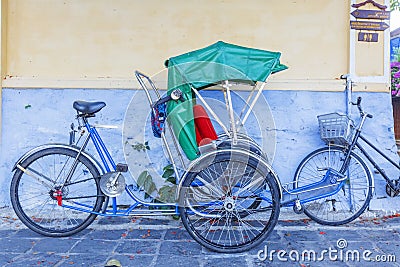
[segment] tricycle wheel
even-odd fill
[[[267,165],[250,153],[227,150],[204,156],[196,167],[191,169],[185,176],[179,194],[179,209],[182,221],[189,234],[199,243],[211,250],[226,253],[234,253],[248,250],[256,246],[269,236],[277,222],[279,215],[279,196],[278,187],[271,171]]]

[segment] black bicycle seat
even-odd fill
[[[96,102],[92,102],[82,101],[78,100],[80,101],[74,101],[73,106],[74,109],[84,114],[92,114],[96,113],[106,106],[106,103],[101,101]]]

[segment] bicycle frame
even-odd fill
[[[178,205],[175,203],[155,203],[143,201],[137,197],[133,191],[137,191],[139,190],[128,185],[124,189],[134,202],[134,203],[125,209],[118,208],[117,197],[111,197],[112,203],[112,210],[107,209],[109,198],[107,198],[102,212],[94,212],[88,209],[75,207],[70,205],[62,204],[62,207],[73,209],[78,211],[87,212],[103,216],[121,216],[134,215],[138,216],[161,215],[178,215]],[[88,133],[82,145],[80,151],[84,151],[90,140],[91,140],[101,160],[103,166],[106,172],[116,172],[117,166],[97,130],[95,126],[91,125],[86,117],[77,117],[82,120],[85,128],[87,129]],[[133,212],[133,210],[140,206],[165,207],[170,207],[170,209],[156,210],[150,210],[146,212]],[[74,202],[74,204],[88,208],[92,208],[80,203]],[[76,160],[79,156],[78,153]],[[69,171],[73,171],[73,167],[72,169]]]
[[[350,145],[346,150],[346,157],[339,173],[344,173],[348,166],[350,159],[350,153],[355,149],[353,148],[358,148],[373,166],[381,175],[386,181],[392,190],[396,190],[396,186],[394,185],[392,181],[386,174],[383,169],[379,167],[379,166],[366,151],[360,144],[358,141],[360,139],[363,141],[371,148],[381,155],[387,161],[400,170],[400,165],[392,160],[379,149],[363,136],[361,134],[362,128],[368,115],[360,110],[361,116],[361,120],[357,128],[354,136]]]
[[[392,160],[379,149],[363,136],[360,134],[357,135],[354,141],[355,143],[354,147],[357,147],[373,166],[386,181],[390,187],[394,190],[396,189],[396,188],[392,181],[386,174],[383,169],[379,167],[379,166],[366,151],[360,144],[358,141],[358,138],[365,142],[367,145],[381,155],[384,159],[390,163],[395,167],[400,170],[400,165]]]

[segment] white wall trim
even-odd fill
[[[356,39],[357,30],[354,30],[350,28],[350,33],[349,62],[349,69],[352,81],[362,83],[388,83],[390,80],[390,28],[385,30],[383,34],[384,38],[384,56],[383,54],[384,60],[384,75],[380,76],[357,76],[356,71],[356,53],[355,48],[357,40]],[[349,22],[352,18],[351,13],[356,9],[351,6],[358,2],[355,0],[351,0],[350,3]],[[385,4],[389,9],[390,5],[390,0],[385,0]]]
[[[10,77],[3,81],[3,88],[24,89],[43,89],[47,88],[56,89],[117,89],[136,90],[141,88],[136,79],[116,79],[110,78],[88,79],[46,79],[32,78]],[[328,91],[332,92],[337,91],[344,91],[345,87],[345,81],[338,78],[334,79],[287,79],[283,80],[275,79],[271,79],[266,82],[265,90],[291,90],[314,91]],[[355,83],[354,90],[374,92],[383,92],[387,91],[388,83],[381,75],[377,77],[362,77]],[[167,90],[159,86],[166,86],[167,81],[155,80],[155,84],[162,90]],[[250,90],[252,87],[234,84],[236,90]]]

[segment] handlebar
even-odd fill
[[[352,102],[350,103],[353,105],[357,105],[359,111],[361,116],[363,117],[366,116],[368,118],[373,118],[373,115],[371,114],[365,113],[362,108],[361,106],[362,98],[360,96],[357,98],[357,102],[356,103]]]
[[[153,107],[155,107],[159,105],[167,102],[171,100],[175,100],[175,101],[179,100],[183,102],[186,100],[183,97],[183,95],[181,91],[182,90],[176,89],[171,92],[171,95],[166,96],[162,98],[161,98],[153,104]]]

